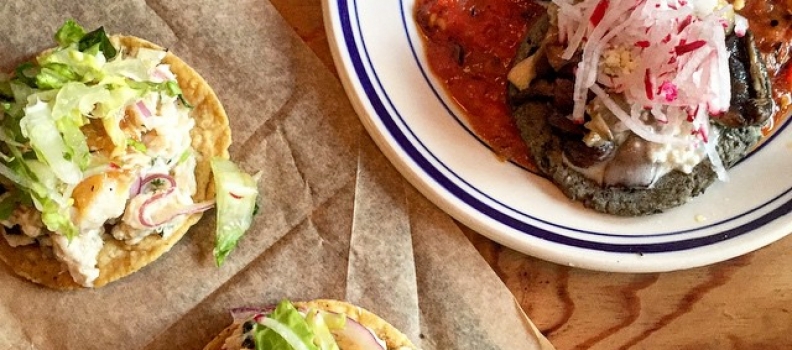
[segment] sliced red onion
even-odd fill
[[[152,74],[151,78],[156,81],[158,82],[167,80],[167,78],[164,73],[160,70],[159,69],[155,69],[152,73]]]
[[[136,106],[137,108],[144,117],[147,117],[145,118],[151,117],[152,114],[143,101],[141,100],[136,103]]]
[[[142,187],[142,179],[138,176],[132,184],[129,191],[130,197],[134,197],[140,194]]]
[[[263,308],[259,307],[239,307],[229,310],[233,319],[235,323],[240,323],[246,321],[255,317],[259,315],[265,315],[271,313],[276,308],[274,307],[267,307]]]
[[[173,80],[175,77],[171,71],[170,73],[169,65],[165,64],[160,64],[152,71],[151,76],[151,81],[157,83],[161,83],[169,80]]]
[[[174,178],[167,174],[161,174],[151,174],[140,180],[138,185],[132,187],[137,187],[137,191],[136,195],[140,194],[147,185],[151,182],[159,179],[168,181],[169,186],[162,192],[156,193],[144,201],[139,210],[138,215],[138,219],[141,224],[148,227],[155,227],[171,220],[172,218],[182,214],[177,214],[169,217],[168,219],[158,223],[151,223],[146,217],[145,213],[148,206],[157,201],[170,195],[176,189],[176,183]]]
[[[143,178],[138,177],[130,188],[130,193],[132,197],[136,196],[143,192],[146,186],[153,181],[159,179],[164,180],[168,182],[168,188],[172,189],[177,186],[174,178],[167,174],[156,173],[158,174],[151,174]]]
[[[207,201],[194,204],[187,206],[168,215],[163,219],[157,222],[152,222],[147,219],[145,215],[145,212],[148,206],[154,202],[163,198],[172,193],[174,188],[170,188],[165,192],[157,193],[143,203],[140,208],[138,215],[139,222],[143,225],[149,227],[157,227],[172,220],[177,216],[203,212],[212,208],[215,204],[214,200]]]
[[[215,206],[215,200],[208,201],[193,204],[182,209],[178,215],[191,214],[201,212],[203,212],[212,208]]]
[[[346,326],[343,330],[337,331],[334,332],[338,341],[339,345],[344,344],[354,344],[354,348],[367,349],[386,350],[385,346],[379,342],[374,334],[369,329],[352,319],[347,317]]]
[[[153,223],[148,220],[145,215],[146,210],[149,205],[169,195],[173,192],[174,188],[172,187],[165,191],[155,194],[146,200],[140,207],[138,214],[138,219],[141,224],[148,227],[158,227],[161,223]],[[162,223],[166,222],[169,220],[162,221]]]
[[[147,185],[151,182],[155,180],[160,179],[168,181],[168,182],[170,186],[168,187],[176,187],[176,183],[174,178],[171,176],[167,174],[155,173],[157,174],[151,174],[147,176],[141,180],[142,186],[146,186]]]

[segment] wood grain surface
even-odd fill
[[[645,274],[621,274],[589,271],[562,266],[532,258],[491,241],[461,225],[470,239],[512,292],[532,320],[559,350],[574,349],[677,349],[688,350],[711,349],[792,349],[792,271],[792,236],[751,254],[711,266],[676,272]],[[322,21],[321,0],[270,0],[286,20],[329,69],[335,71]]]

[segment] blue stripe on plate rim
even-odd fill
[[[458,186],[431,163],[401,129],[394,118],[398,118],[405,127],[406,131],[412,133],[388,97],[370,60],[365,41],[361,35],[361,45],[365,54],[365,59],[358,49],[354,33],[351,13],[352,9],[357,13],[357,0],[352,0],[353,7],[351,10],[347,0],[337,0],[339,19],[344,41],[355,75],[379,120],[396,143],[424,173],[461,202],[493,220],[514,230],[542,239],[563,245],[593,250],[618,253],[664,253],[691,249],[710,245],[746,234],[759,228],[792,211],[792,201],[788,201],[752,221],[711,235],[669,242],[618,244],[586,240],[569,237],[528,224],[493,208]],[[377,93],[364,65],[364,58],[367,63],[388,104],[394,111],[396,115],[388,113],[385,103]],[[471,186],[447,167],[446,170],[478,193],[491,199],[485,194]],[[792,191],[790,189],[763,205],[750,211],[756,211]],[[444,165],[412,135],[428,155],[432,156],[438,164]],[[538,219],[504,206],[514,212],[537,221],[542,222]],[[405,10],[400,6],[401,11],[406,30]],[[356,21],[357,33],[361,33],[360,21]],[[569,229],[554,223],[546,223],[561,228]],[[596,235],[607,235],[607,233],[591,232]],[[644,235],[636,238],[647,238],[652,236]],[[570,229],[583,233],[589,232]],[[622,238],[630,238],[626,236],[616,236]],[[681,231],[669,234],[680,234]],[[425,78],[426,74],[420,66]]]

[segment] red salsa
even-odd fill
[[[506,100],[507,82],[506,77],[520,42],[533,18],[546,10],[531,0],[420,0],[416,3],[415,18],[426,37],[427,58],[431,68],[458,104],[467,114],[467,120],[474,132],[494,149],[495,153],[503,158],[533,169],[527,147],[519,136],[519,131],[510,117]]]
[[[749,19],[749,28],[754,34],[759,50],[763,53],[763,57],[768,67],[768,72],[772,79],[774,98],[780,110],[775,114],[774,125],[779,125],[782,121],[792,110],[792,64],[790,60],[792,56],[792,1],[786,0],[777,0],[759,1],[746,1],[745,8],[741,9],[741,14]]]

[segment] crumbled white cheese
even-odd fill
[[[649,156],[652,162],[660,164],[666,171],[677,170],[687,173],[691,173],[696,165],[707,157],[705,147],[698,145],[698,140],[693,136],[689,136],[690,143],[686,144],[674,144],[668,143],[664,144],[656,143],[650,143],[650,149]],[[688,122],[675,129],[674,135],[690,135],[692,127]],[[715,142],[715,140],[710,140],[710,142]]]
[[[694,167],[707,156],[703,147],[676,146],[671,144],[663,144],[651,143],[650,157],[652,162],[661,164],[670,170],[678,170],[687,173],[691,173]]]
[[[95,279],[98,278],[100,272],[96,265],[98,255],[101,250],[104,242],[101,237],[103,229],[82,232],[70,240],[64,236],[59,234],[55,234],[51,235],[54,251],[57,258],[66,264],[74,281],[83,286],[92,287]]]
[[[613,76],[621,75],[622,76],[631,74],[636,69],[638,65],[634,58],[630,49],[620,45],[609,49],[603,50],[601,59],[600,60],[600,67],[602,72],[608,75]]]

